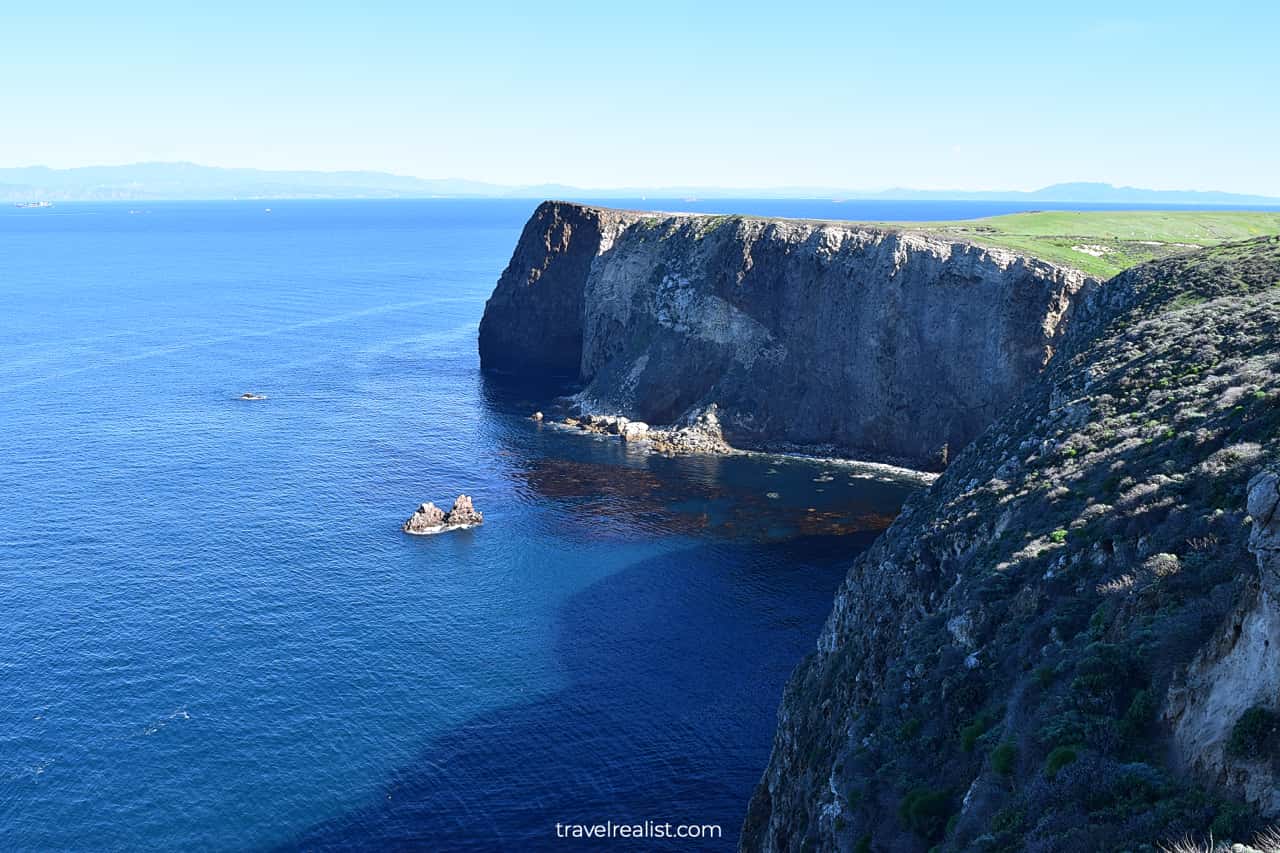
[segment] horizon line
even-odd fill
[[[142,167],[183,167],[222,172],[249,172],[267,175],[347,176],[362,175],[438,184],[470,184],[509,192],[553,188],[572,190],[577,192],[640,193],[667,191],[694,194],[701,192],[719,193],[742,191],[773,193],[787,192],[806,193],[795,198],[825,198],[842,195],[845,200],[876,200],[871,197],[857,195],[880,196],[893,193],[990,194],[1030,195],[1065,187],[1086,187],[1123,192],[1236,196],[1280,202],[1280,197],[1264,193],[1200,188],[1161,188],[1112,183],[1101,180],[1059,180],[1029,189],[976,187],[919,187],[901,183],[876,188],[827,185],[777,183],[756,185],[715,184],[709,185],[682,184],[656,185],[587,185],[555,180],[512,183],[469,177],[432,177],[372,168],[298,169],[211,165],[188,160],[144,160],[121,163],[96,163],[71,166],[52,166],[45,164],[32,164],[21,166],[0,166],[0,172],[41,171],[60,173],[99,169],[124,169]]]

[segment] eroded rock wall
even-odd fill
[[[1172,729],[1177,760],[1201,778],[1233,792],[1269,816],[1280,816],[1280,775],[1275,756],[1267,751],[1235,753],[1228,747],[1236,725],[1251,709],[1280,712],[1280,474],[1265,470],[1249,482],[1248,506],[1251,522],[1249,549],[1257,558],[1258,576],[1247,588],[1235,610],[1169,691],[1163,716]]]
[[[547,202],[533,216],[485,311],[480,340],[482,364],[488,368],[534,372],[553,368],[576,374],[586,384],[581,398],[587,408],[659,424],[675,423],[715,403],[728,442],[746,448],[790,444],[934,468],[977,436],[1042,369],[1064,331],[1074,293],[1086,283],[1084,275],[1016,254],[895,231],[842,224],[732,217],[645,214]]]
[[[483,367],[504,372],[576,375],[581,361],[584,285],[592,264],[616,219],[597,209],[573,205],[544,204],[539,206],[525,227],[511,259],[487,305],[479,327],[479,349]]]

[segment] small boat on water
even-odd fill
[[[18,202],[14,205],[19,208],[49,208],[53,207],[53,203],[48,201],[31,201],[27,202]]]

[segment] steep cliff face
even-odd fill
[[[584,284],[607,233],[615,226],[617,219],[598,209],[574,205],[542,204],[527,223],[508,266],[486,306],[479,328],[479,345],[482,367],[513,373],[541,373],[577,375],[581,359],[583,328]]]
[[[658,424],[679,422],[715,403],[725,436],[734,446],[823,445],[851,454],[932,467],[976,437],[1043,368],[1066,328],[1073,294],[1087,282],[1082,274],[1004,251],[860,226],[732,217],[643,214],[548,202],[538,208],[486,308],[479,340],[483,367],[529,373],[551,369],[574,373],[585,383],[582,401],[589,408]]]
[[[815,653],[798,668],[783,699],[772,759],[751,804],[741,844],[748,850],[1135,850],[1186,833],[1241,838],[1261,816],[1280,814],[1280,680],[1276,566],[1280,543],[1276,462],[1280,455],[1280,239],[1267,238],[1146,265],[1078,294],[1072,326],[1050,366],[857,561],[840,591]]]
[[[1241,597],[1235,610],[1201,650],[1182,679],[1169,691],[1164,716],[1172,730],[1175,759],[1200,777],[1233,792],[1265,814],[1280,817],[1280,756],[1274,743],[1265,742],[1280,719],[1280,619],[1280,475],[1268,470],[1255,476],[1248,486],[1248,510],[1251,521],[1249,549],[1257,558],[1258,575]],[[1242,720],[1256,719],[1261,742],[1248,742],[1237,734]]]

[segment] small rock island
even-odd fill
[[[461,493],[456,499],[450,511],[446,513],[431,502],[423,503],[403,525],[402,530],[406,533],[414,535],[430,535],[457,529],[464,529],[477,526],[483,523],[483,514],[475,509],[471,497]]]

